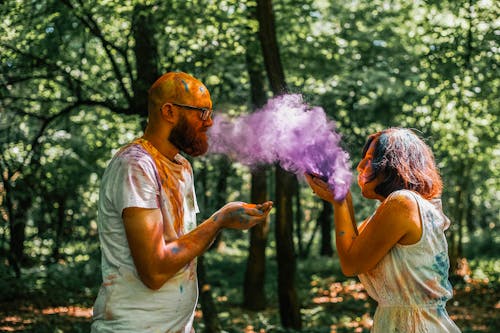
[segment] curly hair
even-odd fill
[[[382,181],[375,188],[376,193],[386,197],[392,192],[403,189],[411,190],[416,192],[426,199],[432,199],[440,196],[442,191],[442,181],[436,166],[434,156],[429,146],[418,136],[411,129],[397,128],[389,128],[376,133],[369,136],[363,149],[362,156],[364,158],[368,149],[373,141],[375,144],[374,155],[372,161],[372,168],[373,172],[370,176],[370,182],[382,174]]]

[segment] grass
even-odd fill
[[[304,332],[369,332],[376,303],[368,297],[365,290],[357,279],[345,278],[340,271],[338,260],[330,258],[312,257],[298,261],[296,281],[297,289],[302,306],[301,311]],[[277,288],[275,278],[277,274],[277,266],[271,252],[268,258],[266,280],[266,293],[270,305],[262,312],[247,311],[241,308],[243,289],[243,277],[246,261],[245,252],[239,254],[226,255],[218,253],[209,253],[205,259],[208,279],[212,286],[220,321],[226,332],[257,332],[262,333],[285,332],[280,325],[277,300]],[[500,306],[500,259],[485,259],[483,260],[472,260],[462,276],[454,279],[455,295],[446,308],[463,332],[500,332],[500,324],[497,319]],[[195,323],[201,332],[203,325],[199,312]]]
[[[75,260],[62,261],[48,265],[40,265],[24,271],[21,279],[15,279],[4,265],[0,265],[0,331],[48,333],[61,332],[89,332],[91,309],[100,281],[98,253]],[[318,257],[297,260],[296,286],[301,304],[303,332],[313,333],[356,332],[369,332],[375,305],[357,279],[346,278],[341,274],[337,259]],[[276,282],[277,268],[272,249],[268,251],[266,282],[267,309],[257,312],[248,311],[241,308],[246,257],[245,247],[233,243],[231,248],[227,248],[223,253],[211,252],[205,256],[206,270],[218,313],[218,317],[225,332],[264,333],[289,332],[281,328],[278,307]],[[455,295],[447,307],[449,313],[464,333],[479,332],[500,332],[498,317],[500,293],[500,259],[472,259],[463,270],[461,279],[454,279]],[[198,306],[195,322],[197,332],[203,332],[202,308]]]

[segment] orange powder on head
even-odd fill
[[[210,105],[198,105],[200,106],[212,108],[210,94],[207,88],[198,80],[189,74],[182,72],[170,72],[161,76],[151,87],[148,93],[148,99],[150,107],[154,107],[167,102],[172,102],[184,104],[195,105],[195,106],[200,102],[204,102],[209,101]]]

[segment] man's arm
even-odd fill
[[[247,229],[263,221],[267,216],[272,206],[272,202],[267,202],[261,205],[255,205],[238,202],[233,202],[225,206],[189,233],[167,243],[163,236],[163,224],[160,209],[150,209],[131,207],[124,209],[122,214],[127,238],[133,259],[140,278],[147,287],[154,290],[158,289],[181,269],[196,257],[203,253],[208,247],[222,228]]]

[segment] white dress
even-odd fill
[[[453,295],[452,287],[448,279],[449,262],[447,244],[444,232],[449,227],[449,220],[442,212],[440,200],[427,201],[415,192],[404,190],[395,192],[391,195],[406,195],[415,198],[418,204],[422,226],[422,237],[417,243],[410,245],[396,244],[382,260],[370,271],[358,276],[370,296],[379,303],[375,313],[372,333],[390,333],[394,332],[409,333],[422,333],[461,332],[448,315],[445,307],[446,303]]]

